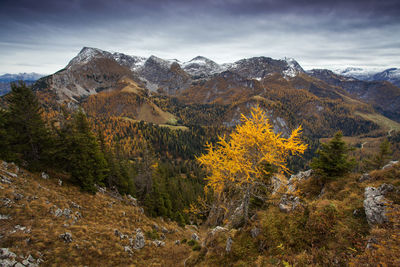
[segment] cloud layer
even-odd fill
[[[268,0],[164,0],[160,1],[142,0],[60,0],[56,1],[4,0],[0,2],[0,72],[11,72],[32,71],[44,73],[52,73],[64,67],[73,56],[85,45],[135,55],[148,56],[152,54],[166,58],[176,58],[182,61],[189,60],[198,55],[206,56],[220,63],[231,62],[242,58],[256,56],[269,56],[274,58],[293,57],[306,69],[317,67],[333,68],[351,66],[378,67],[400,67],[400,4],[398,0],[370,1],[364,0],[352,1],[290,0],[286,1]]]

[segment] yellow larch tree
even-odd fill
[[[216,145],[207,144],[207,153],[197,158],[200,164],[206,168],[209,174],[206,187],[212,189],[219,199],[228,188],[232,188],[236,191],[239,190],[243,194],[242,211],[244,223],[247,223],[248,218],[250,198],[253,191],[259,184],[266,185],[270,181],[264,181],[271,178],[272,170],[289,173],[287,166],[287,161],[290,156],[303,154],[307,147],[300,139],[301,130],[301,126],[294,130],[288,138],[283,137],[280,133],[274,133],[273,128],[269,121],[267,116],[261,108],[258,106],[251,110],[251,116],[247,117],[242,114],[242,124],[238,125],[234,131],[228,138],[224,136],[220,137]]]

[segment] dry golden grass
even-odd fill
[[[385,129],[388,131],[393,130],[400,131],[400,123],[399,123],[388,118],[384,116],[377,113],[369,113],[355,112],[355,114],[360,116],[363,118],[371,121],[374,122],[384,129]]]
[[[1,220],[0,229],[0,246],[9,248],[18,255],[31,255],[38,259],[41,255],[45,266],[182,266],[185,259],[189,256],[191,249],[187,244],[175,245],[175,240],[190,239],[193,230],[180,228],[173,222],[166,222],[161,219],[149,218],[142,213],[140,207],[135,207],[108,195],[99,192],[95,195],[80,192],[78,188],[68,184],[65,180],[62,186],[57,185],[59,176],[54,175],[48,180],[43,179],[38,175],[23,171],[18,174],[18,178],[12,178],[12,184],[0,183],[0,214],[12,216],[7,220]],[[136,229],[141,228],[143,232],[151,231],[154,223],[161,227],[176,231],[165,234],[165,247],[156,247],[146,237],[146,246],[140,250],[132,249],[133,255],[124,251],[124,247],[129,245],[128,238],[122,240],[114,234],[114,228],[131,238],[135,238]],[[56,217],[53,212],[58,208],[63,209],[70,209],[73,213],[78,212],[83,215],[77,222],[64,216]],[[73,242],[65,243],[59,236],[66,232],[72,233]],[[18,230],[14,232],[16,224],[26,228],[29,232]],[[10,208],[4,205],[5,198],[13,201]],[[16,193],[24,195],[22,199],[16,200]],[[78,205],[82,208],[77,208],[73,203]],[[5,173],[0,170],[1,175]]]

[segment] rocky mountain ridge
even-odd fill
[[[376,68],[371,69],[367,69],[356,67],[349,67],[344,69],[338,69],[334,70],[335,73],[346,77],[351,77],[359,80],[368,81],[387,81],[399,87],[400,85],[400,68],[389,68],[384,70]]]
[[[305,131],[309,134],[319,136],[327,135],[341,129],[348,135],[364,133],[383,126],[373,117],[356,115],[374,113],[372,106],[379,112],[395,120],[400,120],[400,114],[396,113],[400,89],[386,82],[365,82],[338,75],[328,70],[319,72],[315,71],[307,72],[293,59],[278,60],[267,57],[254,57],[220,65],[207,58],[200,56],[183,63],[177,60],[167,60],[152,56],[148,58],[129,56],[118,52],[113,53],[94,48],[85,47],[65,68],[52,75],[40,79],[33,87],[41,97],[59,104],[63,103],[79,105],[84,101],[92,101],[87,98],[102,92],[107,93],[95,99],[103,101],[105,96],[112,96],[114,100],[109,99],[107,103],[121,99],[121,94],[108,94],[108,92],[119,91],[124,79],[132,81],[144,94],[131,91],[129,103],[150,103],[148,107],[153,106],[156,110],[173,113],[178,119],[176,107],[151,104],[154,98],[174,98],[173,105],[180,103],[190,109],[198,109],[193,105],[213,105],[210,107],[224,106],[224,113],[216,121],[220,121],[220,125],[233,126],[240,122],[240,113],[246,114],[252,105],[262,104],[274,122],[279,122],[277,127],[284,131],[299,124],[306,125]],[[130,105],[124,101],[119,104],[112,105],[120,110],[115,114],[140,114],[141,108],[134,112]],[[151,115],[151,122],[168,121]],[[136,115],[127,117],[137,121],[142,116]],[[380,94],[381,91],[387,93],[383,98]],[[336,110],[342,110],[339,114]],[[326,128],[330,129],[327,133]]]

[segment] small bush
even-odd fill
[[[193,251],[200,251],[201,250],[201,246],[199,244],[195,244],[192,248]]]
[[[145,234],[148,239],[154,240],[158,240],[160,238],[158,232],[155,230],[151,230],[153,231],[147,231]]]
[[[191,240],[187,242],[189,246],[193,246],[197,244],[198,244],[198,242],[194,240]]]

